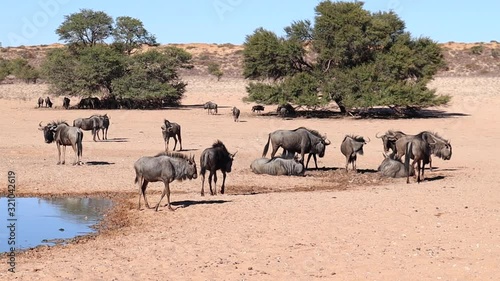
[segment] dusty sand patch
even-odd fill
[[[3,176],[10,169],[18,173],[18,195],[39,194],[60,194],[125,193],[128,204],[123,213],[129,221],[125,226],[96,237],[65,246],[35,249],[18,255],[17,274],[10,275],[4,262],[0,277],[22,280],[135,280],[139,279],[196,280],[308,280],[316,279],[349,280],[495,280],[500,274],[500,233],[498,184],[499,126],[495,116],[500,105],[500,78],[440,78],[431,83],[439,92],[453,95],[452,105],[438,109],[467,116],[434,119],[377,120],[335,119],[305,119],[286,120],[252,114],[250,104],[242,103],[245,83],[237,79],[224,79],[218,83],[212,80],[188,77],[189,86],[183,104],[195,106],[211,100],[222,106],[219,114],[213,116],[194,106],[179,109],[147,111],[35,109],[36,101],[44,86],[0,85],[1,109],[0,166]],[[172,183],[172,200],[179,208],[176,212],[144,210],[136,211],[137,198],[132,165],[140,156],[155,154],[163,149],[160,127],[163,117],[182,125],[183,147],[198,158],[202,150],[218,139],[222,140],[231,152],[238,151],[232,172],[228,175],[226,195],[200,197],[200,180]],[[452,161],[434,160],[437,171],[425,174],[431,179],[419,184],[406,185],[403,180],[381,180],[371,173],[381,161],[382,144],[373,136],[388,129],[400,129],[412,134],[427,129],[439,132],[453,143]],[[326,171],[311,172],[307,177],[275,177],[254,175],[249,168],[251,161],[260,156],[269,132],[279,129],[292,129],[300,126],[310,127],[327,134],[332,144],[318,164]],[[102,165],[58,166],[55,144],[45,144],[37,128],[39,121],[70,120],[95,113],[107,113],[112,117],[108,142],[92,142],[88,131],[85,135],[83,161]],[[358,168],[367,173],[355,175],[341,175],[344,160],[338,149],[344,134],[361,134],[371,137],[372,142],[365,146],[365,155],[358,158]],[[163,185],[156,183],[147,188],[150,203],[156,203]],[[233,122],[229,112],[232,105],[242,109],[241,123]],[[69,148],[67,162],[75,156]],[[54,99],[56,106],[61,106],[62,98]],[[12,99],[19,94],[23,99]],[[5,185],[0,190],[5,195]]]

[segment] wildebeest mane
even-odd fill
[[[306,130],[312,134],[318,137],[323,139],[325,137],[321,135],[318,131],[306,128],[307,127],[300,127],[292,131],[298,131],[296,130],[302,129]]]
[[[351,135],[346,135],[344,139],[345,140],[346,138],[350,138],[358,142],[361,142],[365,143],[366,141],[363,136]]]
[[[225,146],[222,141],[218,140],[212,144],[212,148],[221,148],[225,151],[227,151],[226,147]]]
[[[155,157],[166,156],[174,158],[178,158],[186,160],[189,160],[189,157],[186,155],[181,153],[173,152],[161,152],[154,156]]]
[[[53,121],[48,123],[47,126],[55,126],[57,127],[58,125],[65,124],[66,126],[70,126],[66,121],[62,120],[56,120],[58,121]]]

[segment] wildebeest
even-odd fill
[[[233,106],[232,112],[233,118],[235,122],[238,122],[239,121],[240,111],[238,108],[234,107]]]
[[[229,153],[224,144],[218,139],[210,148],[205,149],[202,153],[200,157],[200,173],[202,180],[201,196],[204,196],[204,188],[205,174],[208,169],[210,171],[208,180],[210,189],[210,195],[216,195],[217,193],[216,185],[217,179],[216,171],[220,169],[223,175],[223,180],[221,188],[221,194],[224,194],[226,174],[231,172],[232,164],[236,153],[233,154]],[[212,190],[212,175],[214,179],[214,187]]]
[[[398,131],[388,130],[385,134],[380,136],[376,133],[376,137],[382,139],[384,152],[386,155],[390,150],[394,151],[391,153],[394,155],[397,153],[396,144],[395,144],[398,139],[404,136],[406,136],[406,134],[401,131]]]
[[[64,97],[63,102],[63,106],[66,110],[67,109],[70,107],[70,99],[68,97]]]
[[[383,154],[384,158],[383,162],[382,162],[378,168],[378,170],[382,176],[396,178],[400,178],[407,177],[407,173],[405,169],[405,165],[399,160],[393,159],[391,155]],[[412,177],[415,173],[414,168],[410,165],[409,174]]]
[[[164,124],[161,126],[163,138],[165,143],[165,151],[168,151],[169,139],[172,137],[175,141],[173,150],[175,151],[176,146],[178,141],[179,139],[180,149],[178,150],[182,150],[181,128],[182,127],[178,124],[173,122],[169,122],[169,120],[165,119],[164,120]]]
[[[352,164],[352,168],[355,172],[357,171],[356,166],[357,155],[363,155],[363,145],[367,143],[365,139],[362,136],[346,135],[343,140],[340,149],[342,153],[346,158],[346,173],[348,170],[348,164],[350,163]],[[369,138],[368,141],[369,143]]]
[[[92,130],[93,140],[96,141],[96,137],[98,130],[102,128],[103,121],[100,117],[96,116],[91,116],[93,117],[85,118],[78,118],[73,121],[73,126],[79,128],[83,130]]]
[[[153,157],[142,157],[135,162],[134,167],[136,173],[135,182],[139,187],[139,196],[138,209],[140,209],[141,194],[144,198],[145,204],[147,208],[150,208],[145,193],[148,183],[153,182],[162,181],[164,184],[164,190],[154,210],[157,211],[161,201],[164,196],[167,195],[167,206],[169,210],[175,210],[171,207],[170,198],[170,189],[169,185],[172,181],[177,180],[181,181],[187,179],[197,179],[197,170],[194,156],[188,157],[179,153],[161,153]]]
[[[451,145],[449,141],[441,137],[437,133],[433,133],[428,131],[424,131],[422,135],[425,141],[429,144],[431,149],[430,153],[436,155],[436,156],[445,160],[450,160],[452,153],[452,149]],[[404,134],[398,138],[395,144],[395,150],[398,159],[402,159],[402,156],[405,155],[407,143],[417,136],[411,135],[404,135]],[[432,171],[432,159],[429,155],[428,161],[430,170]]]
[[[81,129],[74,127],[70,127],[66,122],[62,121],[54,122],[49,123],[45,126],[42,126],[40,121],[39,130],[43,131],[44,137],[46,143],[50,143],[55,142],[58,150],[58,160],[57,164],[65,164],[66,145],[67,146],[71,145],[75,153],[75,161],[73,165],[79,164],[78,165],[82,164],[81,160],[83,148],[82,145],[83,133]],[[61,146],[63,146],[63,158],[61,162]]]
[[[213,115],[214,113],[213,114],[214,111],[216,115],[218,112],[217,107],[218,109],[218,105],[217,104],[210,101],[204,104],[204,109],[207,109],[208,114],[212,113]]]
[[[100,102],[99,98],[95,97],[91,97],[90,100],[91,108],[96,109],[100,108],[100,106],[101,102]]]
[[[281,117],[293,116],[297,113],[291,104],[287,103],[286,104],[282,104],[277,107],[277,111],[278,115],[283,116]]]
[[[265,109],[263,105],[254,105],[252,108],[252,112],[262,113],[260,112],[265,110],[263,109]]]
[[[435,133],[425,131],[413,136],[407,136],[399,139],[396,143],[398,158],[401,159],[402,155],[405,155],[405,166],[409,166],[410,159],[413,159],[412,166],[417,165],[416,173],[418,183],[423,180],[424,174],[425,164],[431,163],[431,159],[430,155],[433,154],[445,160],[449,160],[452,155],[452,148],[450,143]],[[409,183],[409,176],[407,179],[407,183]]]
[[[53,101],[51,101],[49,96],[47,96],[45,100],[46,107],[52,108],[53,103],[51,102]]]
[[[271,153],[271,158],[273,158],[280,146],[288,153],[300,153],[300,161],[304,164],[304,156],[307,152],[309,154],[306,168],[311,156],[314,156],[315,164],[317,169],[316,153],[321,158],[323,157],[327,146],[331,143],[325,137],[320,135],[317,131],[308,129],[303,127],[300,127],[294,130],[278,130],[269,134],[268,139],[263,151],[262,158],[266,156],[269,146],[270,141],[271,142],[273,149]]]
[[[82,98],[78,104],[77,107],[80,109],[91,108],[91,102],[90,98],[86,97],[88,98]]]
[[[288,159],[277,157],[271,159],[265,158],[260,158],[255,160],[251,163],[250,167],[253,172],[257,174],[282,175],[304,175],[305,170],[303,164],[295,159]]]
[[[39,107],[43,107],[44,99],[41,97],[39,97],[37,102],[38,106]]]
[[[90,116],[90,118],[94,118],[95,117],[100,119],[98,122],[98,127],[99,127],[96,132],[96,133],[98,140],[100,140],[99,133],[99,129],[101,129],[102,130],[103,138],[101,139],[106,140],[107,140],[107,134],[109,127],[110,123],[109,118],[110,117],[106,114],[102,115],[94,115]]]

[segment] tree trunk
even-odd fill
[[[340,98],[338,99],[333,100],[337,103],[337,104],[342,114],[347,114],[347,110],[341,99]]]

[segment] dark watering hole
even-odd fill
[[[65,239],[69,239],[79,236],[93,233],[96,231],[91,227],[101,220],[103,215],[113,204],[111,200],[106,199],[84,198],[15,198],[15,221],[10,220],[7,204],[7,198],[0,198],[0,230],[0,252],[6,252],[10,251],[9,239],[13,234],[8,227],[10,223],[15,222],[15,249],[20,250],[35,247],[41,245],[54,245],[60,243],[64,243]]]

